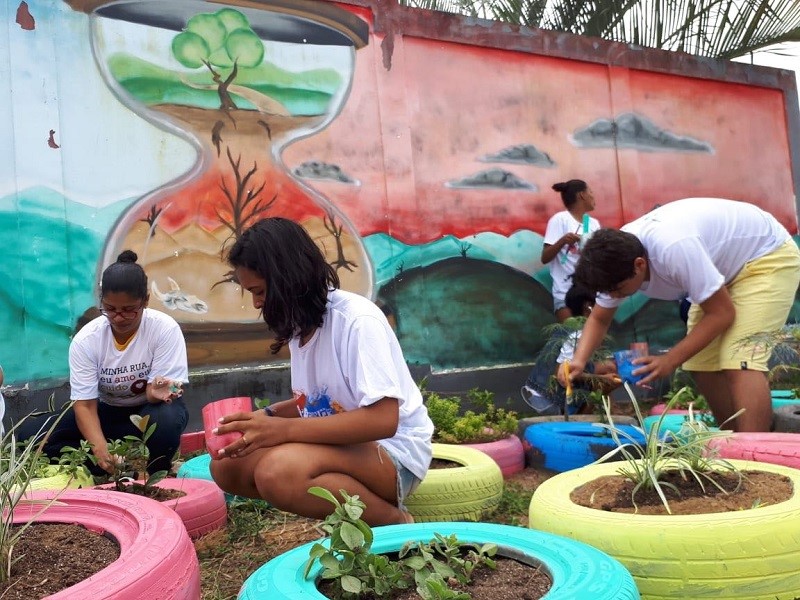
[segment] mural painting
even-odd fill
[[[758,203],[797,234],[792,154],[784,88],[617,66],[602,62],[469,44],[470,24],[456,17],[440,17],[458,24],[466,40],[440,39],[414,24],[388,37],[369,3],[174,0],[113,3],[98,0],[20,2],[6,20],[10,74],[0,86],[0,139],[9,157],[0,164],[0,254],[5,285],[0,293],[1,335],[18,343],[0,345],[0,360],[9,382],[22,383],[66,376],[66,349],[79,317],[96,304],[97,275],[126,247],[136,251],[151,280],[150,307],[170,313],[183,327],[193,368],[212,368],[286,358],[270,356],[259,316],[232,278],[224,260],[225,249],[251,223],[268,215],[299,220],[319,243],[346,288],[372,298],[392,314],[407,359],[438,368],[465,368],[530,361],[543,342],[540,329],[553,321],[549,274],[539,260],[547,218],[562,208],[552,183],[572,178],[586,179],[599,199],[594,214],[604,226],[618,226],[661,203],[689,196],[720,196]],[[634,297],[619,312],[613,333],[621,345],[637,337],[665,347],[682,334],[676,305]],[[396,13],[395,24],[414,11],[377,4]]]

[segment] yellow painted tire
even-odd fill
[[[429,469],[426,476],[415,491],[405,501],[406,507],[417,522],[450,521],[478,521],[487,513],[495,509],[499,504],[503,489],[503,476],[500,468],[493,459],[481,451],[464,446],[433,443],[433,458],[460,463],[462,467],[439,469]]]
[[[796,493],[788,500],[775,505],[734,512],[696,515],[639,515],[609,512],[576,505],[570,499],[571,492],[578,487],[601,476],[617,474],[618,463],[592,465],[557,475],[542,483],[532,497],[529,512],[529,524],[531,528],[562,535],[594,546],[622,562],[633,575],[643,600],[686,599],[698,600],[708,598],[732,600],[795,600],[800,594],[800,470],[773,464],[731,460],[740,470],[755,470],[782,474],[792,481]]]

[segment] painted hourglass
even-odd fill
[[[349,12],[324,2],[230,1],[223,5],[199,0],[138,0],[97,6],[91,14],[93,47],[99,68],[116,97],[139,116],[189,141],[198,154],[192,169],[135,201],[120,218],[106,241],[100,268],[113,261],[122,248],[134,248],[151,280],[151,306],[172,314],[184,328],[192,364],[214,364],[264,356],[263,323],[235,283],[224,261],[225,248],[253,222],[267,216],[285,216],[306,226],[338,271],[344,288],[367,295],[372,291],[372,269],[358,233],[345,215],[318,193],[292,177],[280,159],[281,150],[293,141],[317,133],[335,118],[347,98],[353,73],[356,49],[367,42],[367,24]]]

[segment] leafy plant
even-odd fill
[[[18,443],[16,439],[17,431],[26,419],[22,419],[0,438],[0,582],[4,582],[9,578],[12,566],[15,560],[12,555],[14,547],[20,538],[35,519],[16,525],[12,524],[16,507],[27,504],[34,504],[42,507],[37,515],[56,502],[59,492],[54,492],[53,497],[47,500],[36,501],[26,498],[32,481],[43,468],[43,442]],[[46,421],[32,439],[43,439],[51,434],[67,410],[71,407],[71,403],[66,405],[48,427]]]
[[[475,568],[479,566],[496,567],[493,557],[498,549],[495,544],[479,545],[459,542],[455,535],[445,536],[437,534],[429,543],[407,542],[400,550],[396,559],[370,552],[373,540],[373,530],[360,518],[366,506],[357,495],[351,496],[341,489],[343,504],[329,491],[320,487],[311,487],[308,492],[332,503],[335,508],[322,524],[322,528],[329,536],[329,544],[315,543],[311,548],[305,570],[306,578],[317,560],[322,566],[321,578],[334,583],[333,598],[344,600],[370,594],[377,597],[391,596],[396,590],[409,589],[413,586],[423,600],[469,600],[469,595],[450,589],[448,582],[468,583]]]
[[[443,397],[436,393],[422,390],[429,416],[434,424],[434,441],[444,443],[476,443],[494,441],[506,438],[516,433],[518,422],[517,412],[497,407],[494,403],[494,394],[490,391],[474,388],[467,393],[467,401],[479,411],[467,410],[460,416],[461,400],[457,397]]]
[[[719,457],[718,452],[708,447],[710,439],[728,436],[730,432],[709,429],[705,422],[695,418],[695,413],[691,408],[687,419],[681,426],[680,431],[673,435],[661,435],[662,426],[668,410],[679,401],[682,394],[689,393],[687,388],[680,389],[667,404],[667,409],[659,417],[656,423],[647,430],[644,425],[644,418],[630,386],[625,382],[625,388],[633,405],[639,426],[635,427],[644,437],[644,443],[614,424],[609,398],[605,397],[603,403],[608,423],[594,424],[608,431],[618,446],[595,462],[603,462],[620,453],[624,460],[617,472],[635,484],[630,497],[635,508],[635,499],[640,490],[652,489],[657,493],[667,512],[672,514],[663,488],[668,488],[679,495],[680,491],[674,484],[664,481],[664,473],[678,471],[684,480],[693,477],[704,491],[706,484],[710,484],[727,493],[712,476],[717,472],[726,471],[738,474],[740,483],[742,476],[733,464]],[[742,413],[744,408],[731,416],[729,420],[736,418]]]
[[[737,342],[737,349],[746,348],[752,348],[753,354],[760,352],[768,352],[771,357],[772,366],[768,375],[771,385],[776,384],[785,389],[793,389],[795,398],[799,396],[797,389],[800,385],[800,324],[789,324],[777,330],[758,332],[742,339]]]
[[[128,435],[120,439],[108,441],[108,450],[112,458],[113,470],[108,476],[113,483],[116,491],[127,492],[126,485],[138,478],[137,466],[148,463],[149,457],[149,450],[146,444],[155,431],[157,423],[149,424],[149,416],[142,416],[134,414],[130,416],[131,421],[141,432],[142,436]],[[83,440],[78,448],[67,446],[62,449],[59,464],[65,465],[84,464],[88,460],[94,464],[98,464],[97,458],[91,451],[91,444]],[[151,474],[147,472],[143,483],[144,493],[148,492],[168,475],[168,471],[163,470]]]
[[[690,374],[679,367],[672,376],[670,390],[663,396],[664,400],[668,403],[675,397],[676,401],[671,408],[686,410],[691,406],[696,410],[701,411],[708,411],[709,407],[706,399],[697,389],[694,381]]]

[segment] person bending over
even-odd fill
[[[781,328],[788,317],[800,280],[800,252],[786,229],[770,214],[749,203],[713,198],[688,198],[665,204],[617,230],[601,229],[586,243],[574,275],[574,281],[600,293],[578,344],[571,367],[572,378],[580,375],[595,347],[602,341],[622,300],[638,291],[649,297],[676,301],[687,297],[690,303],[686,335],[665,354],[635,359],[635,374],[645,374],[639,385],[646,385],[658,378],[669,376],[678,366],[691,373],[700,390],[707,399],[717,421],[722,422],[741,409],[746,410],[732,422],[735,431],[767,431],[771,428],[772,410],[767,376],[768,349],[742,343],[753,333]],[[566,383],[563,369],[559,371],[559,382]]]

